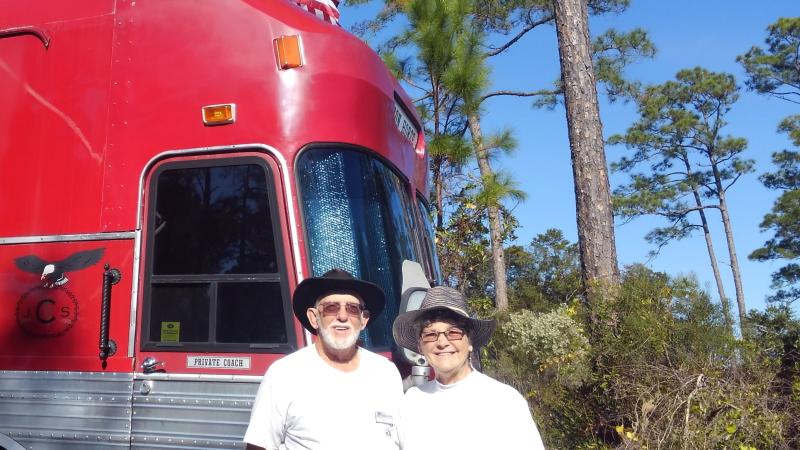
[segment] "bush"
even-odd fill
[[[737,340],[731,335],[720,310],[692,277],[673,277],[639,266],[626,268],[618,297],[601,305],[601,311],[589,311],[579,302],[538,313],[521,309],[500,315],[497,331],[482,355],[486,372],[526,393],[548,449],[614,449],[618,448],[711,449],[800,449],[800,335],[800,325],[790,312],[774,310],[750,315],[751,335],[745,340]],[[612,313],[617,318],[614,327],[596,327],[589,336],[587,318],[593,313],[597,318]],[[475,302],[483,314],[487,314],[488,299]]]
[[[498,327],[492,340],[484,351],[484,367],[490,375],[515,387],[527,397],[532,404],[535,419],[549,448],[576,448],[579,443],[584,441],[584,431],[591,420],[588,414],[591,410],[584,401],[579,391],[585,387],[591,374],[588,357],[590,353],[589,343],[582,326],[574,319],[577,305],[571,307],[561,306],[549,312],[536,313],[526,310],[517,311],[500,317]]]

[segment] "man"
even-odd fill
[[[399,407],[403,394],[401,378],[396,368],[388,359],[357,346],[358,335],[366,326],[371,315],[376,316],[383,310],[385,300],[383,291],[375,284],[360,280],[343,270],[333,269],[320,277],[306,279],[298,285],[293,297],[293,313],[308,331],[318,336],[313,345],[303,348],[273,363],[267,371],[260,385],[244,440],[248,449],[323,449],[327,450],[348,449],[381,450],[398,448],[397,422]]]

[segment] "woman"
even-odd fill
[[[401,408],[400,431],[401,449],[406,450],[426,450],[439,448],[466,449],[545,449],[525,400],[515,389],[478,372],[471,366],[470,357],[473,348],[486,344],[495,328],[495,322],[471,318],[466,311],[466,300],[463,294],[449,287],[434,287],[427,292],[420,309],[400,314],[393,324],[393,335],[398,345],[424,355],[435,372],[435,379],[407,391]]]

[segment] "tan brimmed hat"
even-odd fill
[[[474,347],[480,347],[486,344],[494,331],[496,324],[494,320],[483,320],[470,317],[467,312],[466,297],[459,291],[450,287],[438,286],[428,290],[421,304],[419,309],[398,315],[393,324],[393,336],[398,345],[418,353],[422,353],[418,347],[419,331],[419,321],[432,312],[439,309],[449,310],[467,319],[470,324],[469,338]]]

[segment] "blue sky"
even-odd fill
[[[611,27],[624,32],[637,27],[645,29],[658,49],[655,58],[639,62],[628,68],[626,74],[647,84],[662,83],[673,78],[680,69],[700,66],[712,71],[732,73],[742,88],[741,96],[729,114],[725,134],[748,139],[749,146],[742,156],[756,160],[756,172],[742,178],[728,193],[735,243],[742,274],[747,308],[764,309],[764,297],[770,293],[770,275],[783,264],[750,262],[746,256],[770,237],[760,232],[758,225],[778,194],[766,189],[758,180],[758,175],[772,169],[770,157],[772,152],[792,147],[785,135],[776,133],[776,128],[781,119],[791,114],[800,114],[800,105],[750,92],[744,86],[744,72],[735,59],[754,45],[764,46],[767,26],[781,17],[800,15],[800,3],[796,0],[732,1],[712,0],[673,0],[669,1],[633,0],[631,6],[625,13],[590,19],[590,33],[595,37]],[[533,109],[530,100],[518,98],[493,98],[487,102],[483,126],[486,133],[504,128],[512,129],[519,144],[515,154],[494,161],[494,168],[509,171],[528,196],[527,200],[515,207],[514,212],[520,222],[518,244],[528,244],[533,237],[549,228],[560,228],[571,241],[577,241],[572,173],[564,110],[560,107],[552,111]],[[549,87],[559,74],[555,28],[548,26],[531,32],[509,51],[492,59],[492,84],[494,89],[531,90]],[[695,273],[704,288],[717,298],[703,236],[697,235],[668,245],[647,266],[673,275]],[[644,240],[644,235],[654,227],[665,224],[658,219],[645,217],[616,227],[616,241],[620,266],[647,261],[652,246]],[[609,104],[601,95],[601,113],[605,136],[624,132],[637,118],[633,104]],[[711,212],[712,231],[727,295],[735,306],[735,294],[724,237],[718,214]],[[375,7],[342,7],[342,22],[346,27],[373,12]],[[622,147],[607,147],[608,162],[617,160],[628,152]],[[625,178],[611,175],[612,189]]]

